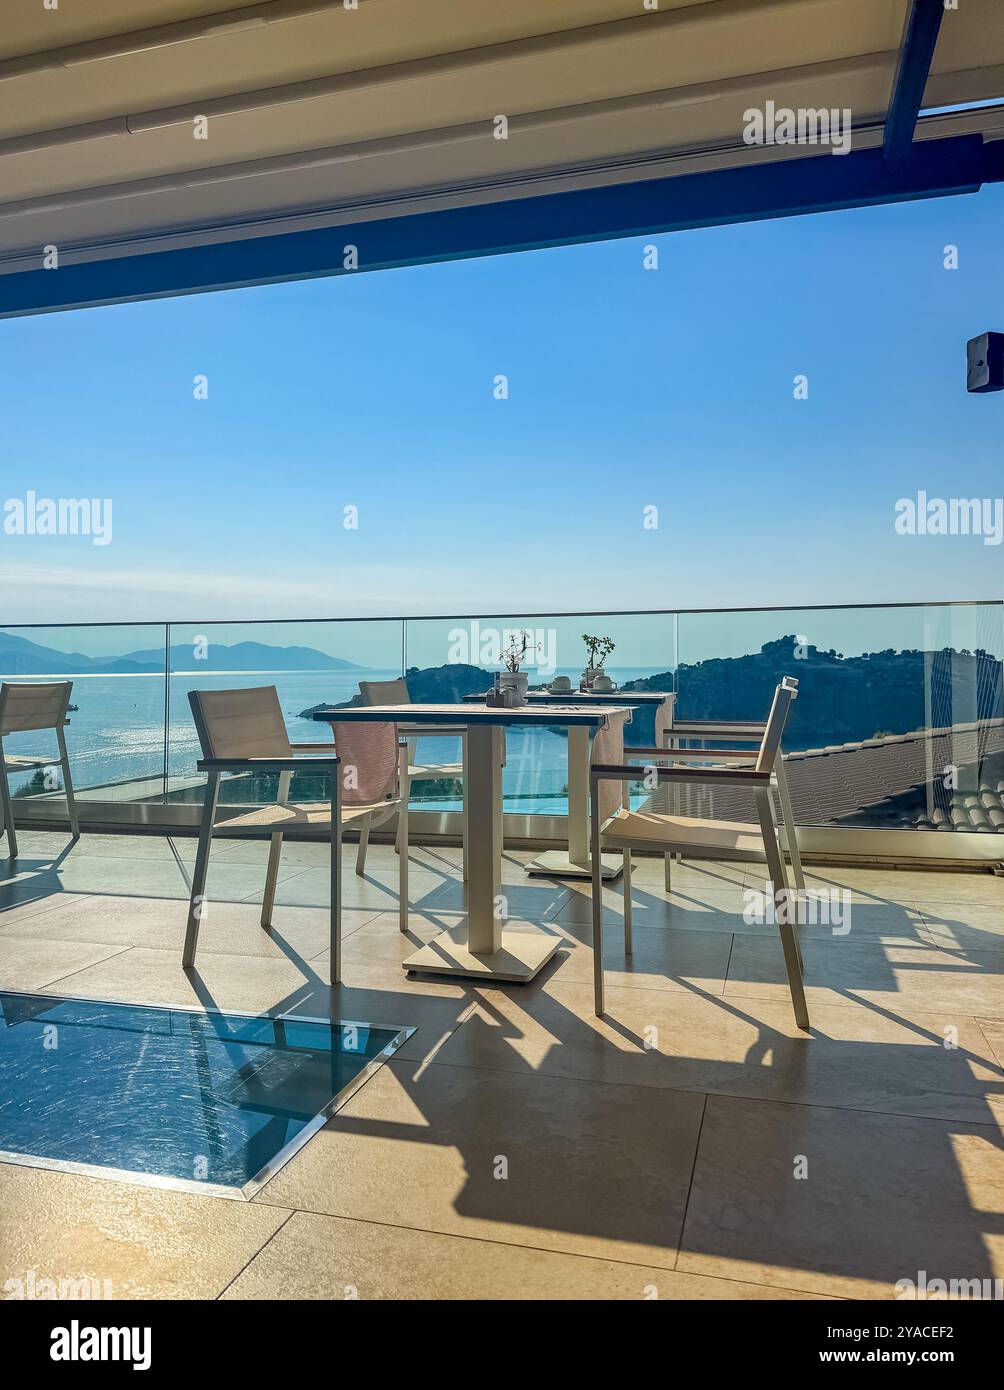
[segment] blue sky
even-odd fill
[[[1003,552],[975,537],[901,537],[894,532],[894,505],[901,496],[1000,496],[1004,397],[965,394],[965,339],[989,327],[1004,328],[1004,189],[973,196],[659,237],[660,269],[645,271],[640,239],[10,321],[0,324],[0,397],[4,426],[0,500],[26,495],[113,499],[113,543],[99,548],[83,537],[0,536],[3,622],[232,618],[827,603],[999,597]],[[943,269],[943,247],[958,245],[959,270]],[[359,530],[342,527],[344,505],[359,507]],[[509,376],[509,400],[492,398],[497,373]],[[793,399],[795,374],[808,375],[808,400]],[[193,377],[208,376],[208,400],[193,399]],[[658,507],[658,530],[643,529],[645,507]]]

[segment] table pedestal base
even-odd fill
[[[473,954],[468,947],[466,928],[440,934],[402,962],[404,969],[425,974],[446,975],[509,982],[524,983],[532,979],[553,955],[564,939],[560,936],[542,931],[503,930],[501,934],[501,948],[493,953]]]
[[[545,875],[562,878],[592,878],[591,860],[587,856],[580,862],[571,858],[566,850],[557,850],[543,853],[526,866],[526,874],[531,875]],[[605,881],[614,879],[621,874],[623,867],[623,856],[601,856],[601,878]]]

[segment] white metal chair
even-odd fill
[[[678,738],[715,742],[730,740],[734,743],[760,744],[767,724],[761,721],[675,720],[664,730],[664,740],[674,742]],[[795,820],[785,771],[783,749],[779,746],[771,781],[772,788],[776,791],[783,829],[782,846],[792,870],[796,893],[801,904],[805,893],[805,882],[798,844]],[[782,678],[782,685],[798,693],[798,679],[787,676]],[[666,855],[666,891],[671,889],[671,855]],[[751,763],[755,761],[756,753],[751,749],[749,756]],[[713,748],[709,753],[709,760],[713,760]]]
[[[78,839],[80,833],[64,732],[72,682],[15,684],[4,682],[0,684],[0,837],[7,832],[9,858],[17,859],[18,849],[8,774],[41,769],[53,766],[57,760],[62,770],[63,786],[72,837]],[[14,754],[5,752],[2,741],[14,733],[55,730],[59,759],[33,754]]]
[[[779,758],[780,742],[789,709],[798,692],[789,684],[778,685],[754,761],[748,749],[672,750],[674,766],[663,765],[668,751],[662,748],[629,748],[624,756],[648,758],[647,766],[595,763],[591,769],[591,827],[592,899],[595,1011],[598,1016],[604,1011],[604,983],[602,963],[602,888],[599,869],[603,847],[623,849],[624,953],[631,955],[631,850],[635,848],[685,853],[692,857],[754,856],[766,861],[774,893],[775,909],[796,1022],[803,1030],[809,1026],[802,974],[802,962],[786,874],[771,804],[771,779]],[[705,786],[747,787],[752,792],[759,822],[759,834],[745,822],[716,821],[672,814],[663,809],[662,786],[691,783]],[[601,822],[599,786],[604,779],[624,784],[638,779],[659,783],[653,796],[636,812],[623,807]]]
[[[189,698],[203,756],[196,766],[208,775],[183,955],[183,966],[194,966],[200,924],[205,912],[205,889],[213,830],[261,837],[270,831],[270,847],[260,920],[263,928],[271,926],[283,833],[298,830],[330,839],[330,918],[331,984],[339,983],[341,971],[341,834],[344,821],[360,821],[367,827],[398,812],[401,852],[399,863],[400,927],[406,932],[408,923],[407,802],[401,799],[400,784],[407,757],[407,747],[397,739],[396,725],[385,723],[332,723],[333,743],[290,744],[275,686],[240,690],[189,692]],[[219,789],[222,772],[278,773],[278,800],[217,823]],[[329,777],[329,800],[315,803],[291,803],[287,800],[292,773],[317,771]]]
[[[463,726],[417,725],[398,724],[398,733],[408,739],[408,757],[407,776],[402,784],[401,794],[406,802],[410,795],[411,782],[439,779],[456,779],[462,781],[463,809],[463,879],[467,880],[468,818],[466,764],[466,732]],[[385,681],[359,681],[359,691],[366,705],[395,705],[412,703],[405,678],[396,678]],[[417,738],[422,737],[457,737],[461,739],[462,759],[460,763],[416,763]],[[368,825],[360,830],[355,872],[360,875],[364,874],[369,832]]]

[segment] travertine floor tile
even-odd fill
[[[198,1299],[217,1297],[289,1216],[280,1209],[28,1167],[0,1164],[0,1285],[11,1298],[33,1274],[35,1280],[96,1280],[104,1297],[105,1281],[109,1281],[111,1298]]]
[[[673,1265],[704,1097],[693,1094],[598,1085],[537,1075],[518,1075],[394,1061],[385,1066],[255,1199],[347,1217],[669,1267]]]
[[[8,939],[4,938],[0,943],[0,988],[24,991],[40,990],[69,974],[83,970],[120,953],[120,947],[84,942]]]
[[[437,1062],[491,1070],[532,1071],[618,1084],[665,1087],[982,1122],[1004,1119],[1004,1078],[987,1038],[974,1019],[916,1012],[892,1014],[865,1004],[814,1007],[810,1034],[798,1030],[788,1002],[745,999],[724,1000],[638,989],[608,988],[606,1017],[595,1019],[591,987],[554,978],[538,990],[479,991],[479,1003],[437,1054]]]
[[[343,1299],[417,1301],[434,1300],[509,1301],[753,1299],[801,1299],[811,1295],[627,1264],[483,1240],[474,1240],[375,1223],[297,1212],[225,1292],[225,1299]]]
[[[953,953],[930,947],[909,947],[866,942],[806,940],[803,946],[806,993],[810,1008],[819,1003],[835,1004],[859,998],[895,1010],[899,1008],[940,1011],[963,1015],[993,1014],[1004,1009],[1004,951]],[[789,998],[780,943],[777,939],[736,936],[724,993],[726,998]]]
[[[851,1296],[892,1299],[898,1279],[917,1279],[921,1270],[931,1278],[983,1279],[1004,1276],[1004,1147],[999,1129],[951,1122],[712,1096],[708,1098],[678,1266],[681,1270]]]
[[[85,895],[73,897],[51,914],[32,915],[7,927],[5,918],[0,917],[0,939],[39,938],[57,941],[84,941],[176,951],[180,959],[187,925],[187,902],[177,900]],[[258,906],[248,903],[210,902],[203,916],[199,939],[199,951],[251,956],[300,958],[308,960],[329,948],[330,914],[326,908],[301,908],[279,905],[274,909],[271,931],[260,927]],[[344,910],[342,920],[343,936],[348,936],[376,914],[371,910]]]

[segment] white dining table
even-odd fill
[[[568,725],[567,732],[567,847],[542,852],[526,866],[526,874],[568,878],[591,878],[589,782],[592,729],[583,725]],[[654,744],[661,746],[671,729],[677,693],[668,691],[560,692],[541,690],[526,692],[526,701],[534,708],[559,709],[572,706],[588,709],[634,709],[647,706],[657,710]],[[619,855],[602,856],[601,873],[604,880],[613,880],[622,872],[623,858]],[[483,696],[467,696],[466,701],[483,701]],[[546,722],[556,726],[563,721],[555,718]]]
[[[468,864],[466,929],[443,932],[402,961],[406,971],[524,983],[534,977],[554,953],[563,938],[554,933],[521,922],[519,930],[506,928],[501,878],[502,852],[502,776],[505,728],[562,726],[582,732],[588,751],[590,735],[606,725],[611,715],[628,712],[626,707],[575,704],[497,708],[469,702],[457,704],[412,704],[331,708],[314,711],[311,718],[322,723],[366,722],[463,726],[466,737],[466,775],[468,806]]]

